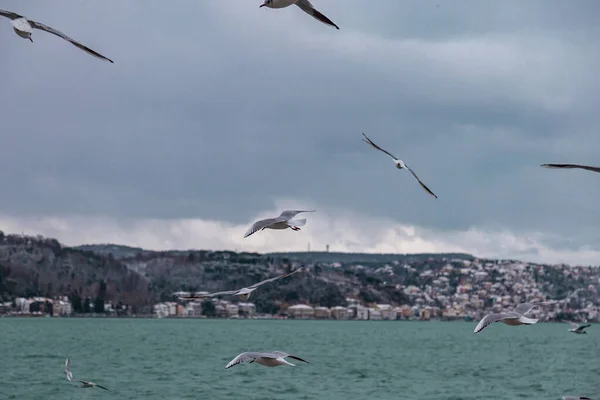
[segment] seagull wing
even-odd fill
[[[582,331],[587,328],[591,326],[590,324],[588,324],[584,325],[578,326],[576,330],[578,331]]]
[[[282,212],[278,218],[285,218],[285,220],[289,220],[296,216],[297,214],[307,212],[315,212],[315,210],[286,210]]]
[[[237,356],[226,365],[225,369],[227,369],[238,364],[242,363],[246,361],[253,360],[259,357],[263,357],[264,355],[263,353],[253,352],[245,352],[243,353],[242,353]]]
[[[67,358],[65,362],[65,369],[64,371],[66,375],[66,378],[70,381],[72,381],[73,376],[70,370],[70,362],[68,358]]]
[[[501,321],[505,319],[517,319],[519,316],[503,313],[495,314],[491,313],[493,314],[488,314],[479,322],[474,331],[476,334],[491,324],[497,322]]]
[[[571,169],[575,168],[587,170],[595,172],[600,172],[600,167],[595,167],[582,165],[572,164],[543,164],[540,166],[547,168],[554,168]]]
[[[561,320],[561,321],[566,323],[569,324],[572,329],[577,329],[579,326],[579,324],[569,321],[565,320]]]
[[[35,21],[29,20],[31,26],[36,29],[42,30],[55,35],[64,39],[68,41],[80,49],[97,58],[105,60],[113,63],[113,61],[88,47],[73,39],[61,32],[44,24]]]
[[[244,239],[245,238],[260,230],[264,229],[269,226],[279,222],[284,222],[286,219],[279,217],[275,218],[271,218],[260,220],[254,223],[248,230],[244,235]]]
[[[339,30],[339,27],[334,23],[327,17],[317,10],[314,7],[309,0],[298,0],[295,4],[301,9],[316,19],[323,23],[334,27]]]
[[[109,391],[109,389],[103,386],[96,384],[95,386],[99,388],[103,389],[107,391]]]
[[[307,363],[309,363],[309,362],[296,356],[291,355],[287,353],[280,351],[271,351],[271,353],[283,358],[287,358],[287,357],[300,361]]]
[[[222,291],[199,296],[178,297],[179,300],[186,301],[198,300],[202,299],[209,298],[220,295],[231,295],[235,294],[240,290],[233,290],[229,291]]]
[[[287,277],[294,274],[302,269],[302,267],[298,267],[300,268],[297,268],[291,272],[287,273],[271,278],[263,280],[248,287],[248,289],[255,289],[264,284],[267,283],[283,278]]]
[[[16,13],[0,9],[0,16],[3,16],[13,20],[21,18],[25,18],[24,17]]]
[[[521,315],[525,315],[531,311],[535,306],[536,308],[536,304],[526,303],[522,303],[517,306],[514,311],[515,312]]]
[[[436,198],[438,197],[423,183],[409,166],[405,164],[405,165],[408,170],[416,179],[422,187],[424,189],[430,194]]]
[[[372,141],[363,133],[362,133],[364,137],[362,140],[374,147],[374,148],[379,150],[383,152],[391,157],[395,160],[398,160],[398,158],[394,156],[394,155],[378,146]]]

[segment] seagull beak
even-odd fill
[[[261,8],[267,4],[265,4],[263,2],[263,4],[258,7]]]
[[[28,38],[33,44],[33,41],[30,35]]]

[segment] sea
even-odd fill
[[[434,399],[443,400],[480,399],[559,399],[566,394],[600,399],[600,324],[591,325],[586,336],[569,333],[565,323],[540,323],[530,326],[509,326],[499,323],[491,325],[478,334],[472,332],[477,322],[266,320],[91,318],[0,318],[0,399],[38,400],[105,399],[175,400],[179,399],[342,400]],[[308,364],[289,359],[296,367],[282,366],[271,368],[255,364],[241,364],[225,370],[225,365],[241,352],[280,350],[307,360]],[[63,363],[68,356],[74,379],[90,380],[110,389],[84,388],[66,380]]]

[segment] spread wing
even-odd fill
[[[28,20],[31,26],[36,29],[42,30],[55,35],[64,39],[68,41],[80,49],[97,58],[105,60],[113,63],[113,61],[79,42],[71,38],[65,34],[57,30],[39,22]]]
[[[579,324],[569,321],[565,320],[561,320],[561,321],[570,325],[571,329],[577,329],[579,326]]]
[[[266,354],[255,352],[245,352],[243,353],[242,353],[237,356],[226,365],[225,369],[227,369],[238,364],[242,363],[246,361],[253,360],[259,357],[264,357],[265,355]],[[266,357],[264,358],[268,358],[270,357]]]
[[[187,301],[197,300],[207,298],[209,298],[221,295],[232,295],[236,294],[239,290],[232,290],[228,291],[222,291],[199,296],[179,297],[178,297],[180,300]]]
[[[571,164],[543,164],[540,166],[547,168],[554,168],[569,169],[573,169],[575,168],[587,170],[595,172],[600,172],[600,167],[587,166],[583,165]]]
[[[415,177],[418,182],[422,187],[425,190],[430,194],[436,198],[438,197],[423,183],[409,166],[405,164],[406,167],[411,174]]]
[[[103,389],[107,391],[109,391],[109,389],[103,386],[96,384],[95,386],[99,388]]]
[[[245,238],[260,230],[262,230],[269,226],[279,222],[284,222],[286,219],[279,217],[275,218],[271,218],[260,220],[254,223],[248,230],[244,235],[244,239]]]
[[[255,289],[264,284],[267,283],[283,278],[287,277],[294,274],[298,272],[303,268],[299,267],[294,270],[288,273],[264,280],[254,284],[248,287],[248,289]]]
[[[68,358],[67,358],[65,362],[65,370],[64,370],[66,377],[69,381],[72,381],[73,376],[70,370],[70,362]]]
[[[575,330],[579,331],[582,331],[587,328],[591,326],[590,324],[585,324],[587,325],[582,325],[576,328],[578,329]]]
[[[285,218],[285,220],[289,220],[296,216],[297,214],[307,212],[315,212],[315,210],[286,210],[282,212],[278,218]]]
[[[295,4],[301,9],[316,19],[323,23],[334,27],[339,30],[339,27],[334,23],[327,17],[317,10],[314,7],[309,0],[298,0]]]
[[[271,351],[271,353],[281,357],[284,358],[290,358],[307,363],[309,363],[309,362],[296,356],[291,355],[287,353],[280,351]]]
[[[517,306],[514,311],[519,314],[521,315],[525,315],[531,311],[536,306],[535,304],[527,303],[522,303]]]
[[[16,13],[0,9],[0,16],[3,16],[13,20],[21,18],[25,18],[24,17]]]
[[[476,334],[491,324],[506,319],[518,319],[518,316],[504,313],[499,313],[497,314],[488,314],[479,322],[474,331]]]
[[[398,158],[394,156],[394,155],[378,146],[372,141],[363,133],[362,133],[364,137],[362,140],[374,147],[374,148],[379,150],[383,152],[391,157],[395,160],[398,160]]]

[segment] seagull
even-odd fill
[[[320,12],[316,10],[309,0],[265,0],[263,4],[259,8],[264,6],[275,9],[280,8],[284,8],[294,4],[311,16],[323,23],[334,27],[339,30],[339,27],[328,18]]]
[[[313,212],[316,210],[285,210],[278,217],[261,220],[258,221],[253,224],[244,235],[245,238],[260,230],[269,229],[277,229],[277,230],[289,228],[296,231],[299,231],[301,226],[306,225],[306,219],[292,220],[297,214],[307,212]]]
[[[108,389],[107,388],[89,381],[79,380],[75,380],[83,385],[80,387],[83,388],[97,387],[108,391]],[[68,381],[72,381],[73,380],[73,376],[71,372],[69,367],[70,363],[70,361],[67,357],[65,364],[65,370],[64,370]]]
[[[508,325],[514,326],[519,325],[531,325],[537,323],[539,319],[531,319],[524,316],[531,311],[537,304],[523,303],[517,306],[514,311],[503,313],[494,313],[488,314],[479,322],[474,331],[476,334],[489,325],[495,322],[502,322]]]
[[[561,321],[570,324],[571,328],[569,331],[578,334],[587,334],[587,332],[583,330],[591,326],[590,324],[582,325],[572,322],[564,320]]]
[[[305,363],[309,363],[307,361],[295,356],[279,351],[273,351],[271,352],[245,352],[240,354],[227,364],[225,368],[226,369],[249,360],[250,360],[250,363],[256,362],[261,365],[269,367],[274,367],[284,365],[296,366],[284,359],[288,357]]]
[[[0,9],[0,15],[11,19],[11,24],[16,34],[21,38],[28,39],[33,43],[31,36],[33,32],[33,29],[39,29],[48,32],[64,39],[70,42],[77,47],[91,55],[100,59],[106,60],[112,63],[114,62],[112,60],[100,54],[86,46],[78,42],[61,32],[41,23],[26,18],[16,13]]]
[[[413,170],[409,167],[401,160],[400,160],[389,152],[385,150],[378,146],[373,142],[363,133],[364,138],[362,140],[372,146],[376,149],[381,151],[392,157],[398,169],[407,169],[416,179],[422,187],[424,189],[430,194],[436,198],[438,198],[418,177]]]
[[[208,297],[214,297],[220,295],[233,295],[238,296],[244,301],[248,300],[252,292],[262,285],[276,280],[290,276],[300,271],[303,267],[299,267],[288,273],[264,280],[247,287],[236,290],[216,292],[200,296],[178,297],[181,300],[187,301],[191,300],[202,299]]]
[[[583,396],[564,396],[563,395],[562,400],[592,400],[591,398]]]
[[[573,164],[542,164],[541,166],[545,168],[564,169],[576,169],[578,168],[600,173],[600,167],[587,166],[583,165]]]

